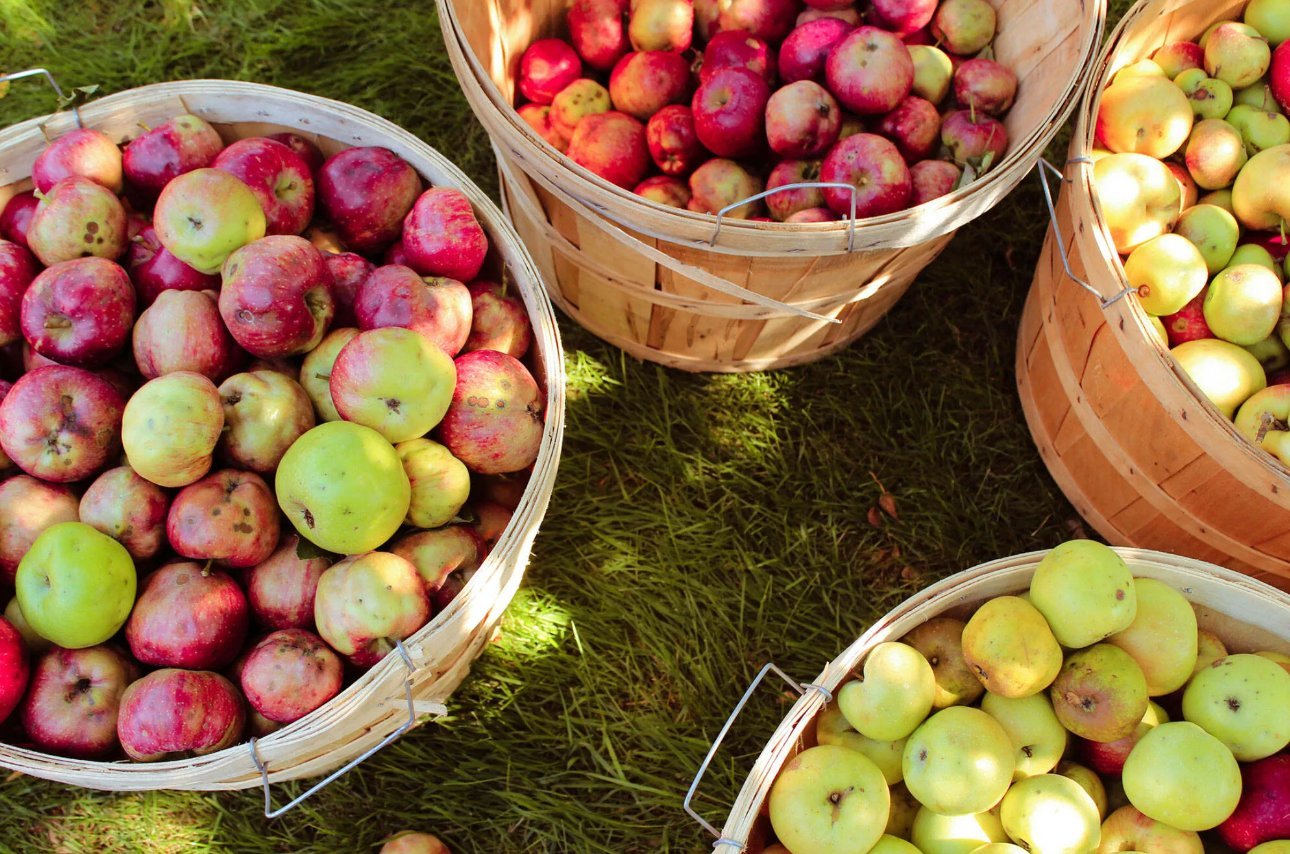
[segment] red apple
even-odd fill
[[[964,108],[988,115],[1000,116],[1010,108],[1014,100],[1017,87],[1016,75],[1011,69],[993,60],[984,58],[972,58],[959,64],[953,74],[953,90],[956,101]]]
[[[361,256],[350,252],[342,253],[324,253],[323,259],[332,277],[332,286],[331,291],[335,307],[335,312],[332,323],[332,328],[350,327],[358,325],[354,311],[354,304],[361,286],[366,279],[376,268],[374,264]],[[401,240],[397,245],[402,246]]]
[[[134,560],[140,561],[156,556],[165,540],[165,525],[171,497],[165,490],[140,476],[126,465],[106,470],[94,480],[81,498],[79,506],[79,520],[122,543]]]
[[[549,105],[557,94],[569,84],[582,76],[582,63],[572,47],[561,39],[549,38],[535,41],[525,50],[521,59],[519,89],[522,95],[530,101],[542,105]]]
[[[406,559],[387,552],[375,551],[345,558],[327,569],[319,580],[315,602],[315,620],[319,635],[334,649],[359,668],[367,668],[377,663],[394,648],[396,641],[409,637],[424,625],[430,616],[429,603],[421,580],[415,567]]]
[[[597,70],[608,71],[630,48],[627,26],[629,0],[573,0],[568,11],[567,20],[572,44],[583,61]]]
[[[808,8],[819,11],[841,11],[854,6],[854,0],[802,0]]]
[[[76,128],[51,142],[33,162],[31,176],[36,189],[45,195],[56,183],[66,178],[76,176],[86,178],[115,193],[121,193],[123,186],[122,153],[110,137],[100,131],[86,128]]]
[[[70,177],[55,184],[39,203],[28,228],[27,246],[44,265],[90,256],[111,259],[119,258],[127,247],[127,217],[121,202],[111,191],[86,178]]]
[[[280,132],[267,135],[268,139],[282,143],[290,148],[304,160],[311,173],[316,172],[325,163],[325,157],[319,147],[312,141],[298,134],[290,132]]]
[[[1224,842],[1237,852],[1245,852],[1258,845],[1276,840],[1290,839],[1290,753],[1283,753],[1242,765],[1242,788],[1240,800],[1233,814],[1219,825],[1218,831]]]
[[[830,209],[823,207],[817,207],[797,211],[785,219],[785,223],[817,223],[838,221],[842,218]]]
[[[771,91],[762,77],[746,69],[728,68],[716,72],[696,90],[691,104],[697,136],[702,144],[719,157],[738,158],[753,155],[765,147],[765,114]]]
[[[0,445],[6,455],[26,473],[50,482],[65,483],[83,479],[102,467],[121,447],[120,431],[125,400],[109,382],[83,369],[66,366],[47,366],[23,375],[11,388],[0,405]]]
[[[552,118],[552,106],[529,103],[519,107],[517,111],[520,117],[540,136],[549,144],[562,153],[567,152],[569,140],[557,129]]]
[[[424,276],[435,276],[467,281],[477,276],[488,253],[489,241],[475,214],[469,199],[460,190],[436,186],[422,193],[405,219],[402,238],[403,248],[412,268]]]
[[[202,670],[223,668],[233,661],[242,647],[249,623],[249,607],[241,588],[226,572],[195,562],[178,561],[166,564],[143,579],[134,608],[126,624],[125,635],[133,657],[145,665]]]
[[[127,253],[125,265],[136,292],[138,305],[150,306],[161,292],[168,290],[199,291],[206,290],[217,292],[220,286],[219,274],[204,274],[181,261],[162,245],[153,226],[147,223],[132,237]]]
[[[800,188],[782,191],[768,196],[765,201],[771,215],[775,220],[786,221],[797,212],[823,207],[826,203],[823,190],[818,188]],[[795,160],[784,160],[777,164],[771,172],[765,185],[768,190],[792,184],[820,182],[820,161]]]
[[[220,385],[219,391],[224,412],[224,431],[220,441],[220,452],[225,460],[234,467],[265,474],[273,472],[290,446],[306,432],[315,426],[315,413],[310,397],[292,375],[269,370],[255,370],[231,375]]]
[[[1215,337],[1204,318],[1203,303],[1207,291],[1207,287],[1176,313],[1162,318],[1170,348],[1189,341]]]
[[[475,573],[462,571],[449,575],[440,588],[430,595],[431,606],[434,613],[439,613],[447,609],[464,588],[469,579],[473,577]]]
[[[690,48],[693,34],[694,12],[692,0],[631,0],[628,33],[633,48],[640,51],[657,50],[684,52]]]
[[[656,203],[680,209],[686,209],[692,199],[692,195],[686,183],[678,178],[665,175],[656,175],[645,179],[633,189],[633,193]]]
[[[914,78],[914,65],[907,46],[895,35],[871,26],[861,26],[850,33],[832,48],[826,62],[826,77],[829,89],[843,106],[852,112],[861,115],[888,113],[910,94]]]
[[[26,690],[29,676],[29,666],[26,647],[21,634],[7,619],[0,617],[0,725],[4,722],[21,701]]]
[[[773,85],[776,66],[775,52],[766,42],[742,31],[733,30],[718,33],[710,40],[704,50],[702,64],[699,71],[700,82],[705,82],[718,71],[727,68],[742,68],[760,75],[769,85]]]
[[[640,122],[625,113],[610,111],[587,116],[580,121],[571,140],[568,155],[574,162],[609,182],[626,189],[632,188],[643,179],[650,164],[645,128]]]
[[[22,704],[21,713],[24,728],[33,742],[42,750],[59,755],[85,759],[103,758],[112,753],[118,745],[117,722],[122,697],[128,686],[138,678],[138,668],[113,646],[100,645],[76,650],[54,647],[43,655],[33,667],[29,692]]]
[[[314,625],[314,603],[318,580],[330,564],[329,560],[323,557],[302,558],[298,552],[300,538],[294,533],[281,540],[278,549],[266,560],[252,568],[247,577],[247,593],[252,613],[258,623],[271,629],[310,628]]]
[[[253,356],[270,359],[308,352],[320,342],[334,314],[334,302],[331,295],[331,275],[320,252],[308,241],[298,236],[276,235],[266,237],[235,250],[225,261],[222,272],[223,286],[219,295],[220,314],[235,341]]]
[[[780,43],[793,27],[799,10],[797,0],[721,0],[718,5],[717,31],[745,30],[755,37],[769,43]]]
[[[1279,44],[1273,51],[1267,78],[1273,96],[1283,113],[1290,111],[1290,46],[1290,39]]]
[[[689,209],[697,212],[714,214],[745,199],[758,194],[764,189],[762,181],[738,163],[730,159],[713,158],[700,166],[690,177],[690,189],[692,194]],[[748,219],[758,214],[761,209],[760,202],[749,202],[726,212],[725,216],[742,219]]]
[[[133,348],[134,358],[141,374],[148,379],[177,371],[189,371],[201,374],[217,382],[228,375],[233,365],[235,345],[221,319],[214,293],[210,291],[168,290],[162,292],[153,304],[142,312],[133,329]]]
[[[510,509],[497,503],[488,501],[476,501],[472,506],[476,516],[476,521],[472,527],[487,549],[491,550],[497,543],[509,524],[513,514]]]
[[[22,339],[20,317],[22,297],[40,269],[36,260],[28,250],[16,243],[0,239],[0,347]]]
[[[912,195],[912,178],[903,157],[893,143],[880,136],[862,133],[840,141],[825,159],[821,169],[821,180],[831,183],[849,183],[856,187],[855,198],[855,216],[859,218],[882,215],[906,208]],[[825,196],[829,207],[844,217],[850,217],[852,209],[852,192],[840,189],[825,189]]]
[[[1164,70],[1167,77],[1173,79],[1188,69],[1204,67],[1204,50],[1195,42],[1183,41],[1185,42],[1171,42],[1155,50],[1149,57],[1154,61]]]
[[[167,517],[166,530],[171,545],[178,554],[194,560],[214,560],[231,567],[240,568],[251,567],[268,559],[276,549],[279,537],[279,518],[274,494],[262,478],[254,472],[224,469],[209,474],[180,490],[173,500]]]
[[[312,171],[303,157],[281,142],[260,137],[237,140],[219,153],[212,167],[232,174],[248,186],[260,204],[265,216],[267,234],[301,234],[313,216],[315,193]]]
[[[647,143],[651,157],[665,176],[680,177],[688,175],[704,157],[704,150],[697,137],[692,109],[683,105],[668,105],[649,118],[646,128]]]
[[[644,122],[669,104],[685,103],[690,91],[690,65],[680,54],[666,51],[630,52],[616,63],[609,78],[609,92],[614,108]]]
[[[339,693],[343,684],[343,669],[341,660],[318,636],[304,629],[290,628],[273,632],[257,643],[246,659],[240,674],[241,687],[252,708],[268,719],[280,723],[290,723],[314,711]]]
[[[137,761],[154,761],[191,755],[205,755],[231,746],[239,741],[246,724],[244,703],[236,688],[224,677],[214,672],[171,669],[161,669],[148,674],[130,685],[122,696],[117,726],[118,737],[127,755]]]
[[[399,327],[411,329],[421,334],[449,355],[454,356],[461,350],[469,336],[472,318],[471,296],[467,287],[458,280],[440,277],[422,277],[408,267],[391,265],[378,268],[371,273],[360,288],[353,307],[360,328],[364,330],[386,327]]]
[[[800,25],[791,32],[780,48],[778,62],[779,77],[785,84],[803,80],[811,80],[821,83],[825,82],[825,69],[827,58],[833,47],[849,34],[855,27],[851,24],[833,17],[824,17]]]
[[[544,397],[532,376],[522,363],[510,356],[494,351],[482,350],[464,354],[456,359],[457,381],[451,404],[438,429],[440,441],[473,472],[492,474],[517,471],[533,464],[542,441]]]
[[[912,184],[911,207],[922,204],[950,193],[956,188],[963,171],[949,161],[935,160],[925,160],[913,164],[910,168]]]
[[[527,488],[529,477],[528,471],[503,475],[480,476],[472,487],[472,493],[487,501],[496,503],[512,511],[519,505]]]
[[[459,571],[463,573],[472,571],[478,567],[484,556],[484,544],[470,526],[457,524],[430,530],[416,531],[401,538],[392,545],[391,552],[409,561],[416,569],[425,587],[427,594],[433,594],[443,586],[452,574]]]
[[[179,175],[196,169],[210,167],[224,144],[215,129],[196,115],[181,115],[145,132],[126,145],[123,152],[123,168],[131,199],[137,206],[146,207],[151,205],[168,182]]]
[[[908,165],[912,165],[931,156],[940,140],[941,117],[935,106],[927,100],[911,95],[903,100],[895,109],[881,118],[876,129],[878,133],[892,141],[905,159]]]
[[[390,837],[375,854],[452,854],[451,850],[437,837],[433,835],[409,830],[400,832]]]
[[[128,276],[119,265],[102,258],[86,257],[58,263],[41,272],[26,290],[21,305],[20,321],[24,336],[36,353],[62,363],[91,367],[104,364],[120,352],[128,339],[134,319],[135,293]]]
[[[28,249],[27,236],[31,220],[39,203],[33,192],[29,191],[14,196],[6,202],[0,216],[0,236]]]
[[[504,353],[516,359],[522,359],[528,351],[532,341],[532,327],[525,307],[521,299],[502,285],[492,281],[480,280],[468,285],[472,306],[472,319],[470,333],[463,348],[464,351],[493,350]]]
[[[836,142],[841,126],[841,113],[837,103],[827,90],[814,81],[804,80],[786,85],[771,95],[765,109],[766,135],[771,149],[782,158],[808,158],[822,155]]]
[[[892,32],[902,37],[916,32],[930,23],[937,8],[937,0],[872,0],[868,18],[872,24]]]
[[[991,117],[980,115],[974,117],[970,110],[958,110],[944,116],[941,128],[941,138],[944,145],[948,148],[955,163],[960,166],[971,163],[979,174],[995,166],[1004,158],[1008,144],[1008,134],[1004,125]]]
[[[65,486],[46,483],[29,475],[18,475],[0,481],[0,579],[12,586],[19,562],[39,535],[50,526],[63,522],[78,521],[78,504],[76,496]]]
[[[380,252],[400,236],[404,220],[420,192],[420,178],[408,163],[388,149],[377,147],[355,147],[340,152],[329,158],[318,172],[316,187],[319,206],[325,211],[347,247],[358,252],[368,254]]]

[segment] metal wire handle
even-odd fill
[[[35,76],[42,76],[55,92],[61,103],[69,100],[55,78],[46,68],[38,67],[16,72],[0,75],[0,82],[7,82]],[[78,128],[84,128],[78,107],[71,105],[71,111]]]
[[[709,245],[715,246],[721,232],[724,217],[731,211],[748,204],[756,202],[781,192],[796,189],[831,189],[848,190],[850,194],[850,211],[847,253],[854,251],[856,231],[857,188],[852,184],[841,182],[797,182],[778,186],[761,192],[725,206],[716,213],[716,224]]]
[[[1076,275],[1070,265],[1067,255],[1066,244],[1059,225],[1051,188],[1045,173],[1050,173],[1061,181],[1065,181],[1064,173],[1045,158],[1041,157],[1038,162],[1036,171],[1041,184],[1053,234],[1058,247],[1058,254],[1066,274],[1071,280],[1091,293],[1097,298],[1102,309],[1106,309],[1135,291],[1133,287],[1129,286],[1113,296],[1108,298],[1102,296],[1101,292],[1090,283]],[[1083,156],[1067,160],[1067,165],[1074,163],[1092,163],[1091,159]]]
[[[798,683],[772,662],[768,662],[761,669],[748,687],[721,729],[696,774],[683,801],[683,807],[686,813],[717,839],[713,844],[714,849],[722,846],[741,845],[737,841],[722,837],[719,831],[693,808],[692,802],[699,785],[716,753],[734,722],[740,714],[757,688],[769,672],[773,672],[800,694],[804,695],[809,690],[816,690],[823,694],[828,702],[832,702],[832,694],[826,689],[814,683]]]
[[[396,740],[415,725],[416,719],[412,678],[416,671],[416,667],[401,641],[396,641],[395,648],[408,671],[404,684],[408,716],[405,722],[375,745],[326,777],[280,808],[273,810],[268,768],[259,755],[256,747],[257,739],[253,737],[247,744],[253,761],[261,775],[264,794],[264,816],[270,819],[279,817],[292,809],[359,765]]]

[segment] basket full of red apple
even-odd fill
[[[1290,595],[1218,567],[1157,552],[1113,549],[1080,539],[1042,552],[994,561],[943,580],[908,600],[875,624],[810,683],[793,685],[802,694],[756,762],[715,845],[715,850],[759,854],[917,854],[921,852],[1247,852],[1285,854],[1290,840]]]
[[[356,757],[396,731],[442,710],[514,594],[551,491],[562,423],[563,368],[559,340],[535,269],[498,210],[448,161],[402,129],[349,105],[252,83],[193,81],[145,86],[0,132],[0,161],[5,165],[0,237],[0,590],[6,603],[0,632],[0,765],[54,779],[107,789],[234,788],[322,773]]]
[[[797,363],[846,345],[876,321],[960,226],[989,209],[1022,178],[1075,103],[1101,32],[1103,4],[1006,4],[980,0],[546,0],[489,0],[484,4],[439,0],[448,47],[468,98],[495,142],[510,212],[548,277],[556,303],[593,331],[636,355],[691,369],[737,370]]]

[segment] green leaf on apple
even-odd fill
[[[100,86],[97,84],[85,86],[76,87],[71,90],[71,94],[66,96],[59,96],[58,101],[59,109],[64,109],[74,105],[79,101],[89,100],[88,98],[98,92]]]
[[[296,549],[296,557],[301,560],[306,561],[322,558],[327,560],[331,563],[338,561],[342,556],[324,549],[303,537],[299,537]]]

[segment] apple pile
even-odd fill
[[[711,214],[768,189],[806,182],[842,183],[855,187],[855,214],[861,218],[899,211],[950,193],[998,163],[1008,148],[1008,132],[1000,120],[1013,103],[1018,83],[1014,72],[992,58],[997,13],[986,0],[740,0],[573,0],[567,14],[568,39],[542,38],[525,49],[519,69],[520,116],[551,145],[603,179],[661,204]],[[801,223],[834,221],[851,216],[850,189],[789,189],[734,209],[735,218]]]
[[[522,495],[542,439],[545,398],[525,362],[534,335],[522,301],[502,283],[479,278],[491,245],[466,196],[455,188],[425,187],[412,166],[387,148],[355,146],[326,158],[313,142],[291,133],[226,142],[198,116],[182,114],[122,145],[97,130],[78,129],[50,143],[33,165],[34,190],[12,197],[0,217],[0,598],[0,739],[77,758],[153,760],[205,754],[278,728],[314,711],[449,604],[500,537]]]
[[[778,841],[765,854],[909,854],[1036,852],[1040,854],[1132,851],[1201,854],[1221,841],[1235,851],[1284,854],[1290,847],[1290,655],[1273,651],[1230,654],[1218,637],[1199,627],[1193,607],[1179,591],[1156,579],[1136,578],[1113,549],[1079,539],[1054,548],[1037,567],[1028,591],[983,601],[964,621],[947,615],[930,619],[898,641],[875,645],[863,662],[863,677],[844,683],[815,723],[816,742],[785,764],[769,792],[769,816]]]
[[[1093,177],[1100,205],[1129,282],[1161,341],[1202,392],[1246,437],[1284,464],[1290,466],[1290,291],[1285,286],[1290,267],[1286,226],[1290,208],[1290,0],[1250,0],[1240,21],[1217,21],[1195,41],[1172,42],[1119,71],[1103,93],[1097,114]]]

